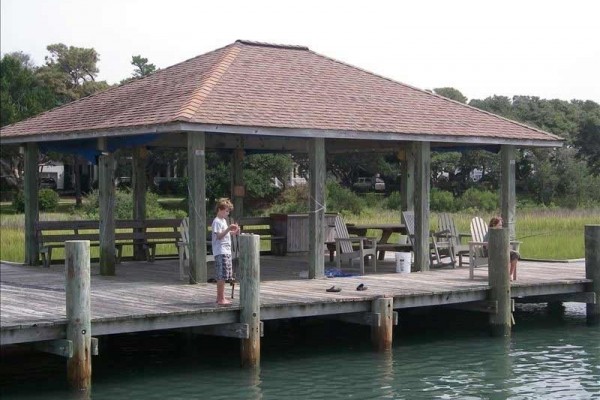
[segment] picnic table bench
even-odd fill
[[[156,255],[156,246],[160,244],[171,244],[176,245],[182,239],[178,229],[181,221],[180,219],[153,219],[151,220],[115,220],[115,226],[116,230],[115,237],[116,263],[121,261],[123,247],[127,245],[142,247],[147,261],[154,262]],[[99,221],[87,220],[77,220],[73,221],[39,221],[36,226],[36,233],[39,243],[39,251],[44,266],[48,267],[52,261],[52,253],[54,248],[64,248],[64,242],[72,240],[89,240],[92,247],[98,247],[100,243]]]

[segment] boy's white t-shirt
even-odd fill
[[[217,234],[224,231],[228,228],[227,221],[222,218],[216,217],[212,223],[212,251],[213,255],[231,255],[231,234],[228,232],[220,241],[217,237]]]

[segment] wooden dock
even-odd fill
[[[487,268],[476,269],[475,279],[470,281],[468,268],[442,269],[406,274],[395,273],[395,263],[389,259],[378,263],[376,274],[368,268],[365,276],[328,278],[313,280],[299,278],[308,268],[307,258],[293,256],[262,256],[260,262],[261,273],[260,296],[260,319],[264,321],[289,318],[319,316],[334,316],[349,318],[371,312],[374,300],[384,297],[393,297],[393,309],[433,306],[458,306],[475,310],[493,312],[493,306],[486,303],[490,289],[487,277]],[[240,322],[239,291],[231,307],[220,307],[215,304],[215,284],[190,285],[178,279],[178,267],[176,259],[153,262],[125,262],[117,266],[116,276],[101,276],[97,265],[92,266],[91,302],[92,306],[92,335],[96,337],[110,334],[190,327],[206,327]],[[64,266],[56,265],[45,268],[2,263],[0,267],[0,341],[2,345],[37,342],[65,338],[66,324]],[[590,301],[589,287],[591,280],[585,278],[585,261],[558,263],[521,261],[518,270],[518,280],[511,284],[511,298],[526,301]],[[324,290],[334,285],[343,289],[338,293],[329,293]],[[369,288],[365,291],[355,290],[361,282]]]

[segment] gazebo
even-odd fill
[[[38,264],[38,244],[34,229],[38,220],[37,184],[38,180],[38,151],[46,149],[83,152],[97,160],[99,171],[100,215],[100,268],[102,274],[110,275],[115,273],[114,151],[130,146],[134,155],[134,219],[144,219],[146,183],[144,168],[148,146],[186,147],[188,156],[191,282],[206,282],[206,234],[207,218],[205,207],[197,207],[205,198],[205,153],[212,149],[227,149],[233,152],[232,196],[238,213],[243,212],[244,185],[241,172],[244,151],[254,150],[308,153],[310,162],[309,253],[309,278],[318,278],[324,275],[324,191],[327,153],[339,152],[395,151],[404,155],[402,198],[403,208],[415,210],[415,265],[420,271],[429,269],[428,250],[430,153],[432,148],[471,149],[492,149],[501,153],[501,212],[513,237],[515,222],[515,148],[562,146],[561,139],[554,135],[389,79],[316,53],[305,47],[239,41],[156,72],[151,75],[81,99],[0,129],[1,145],[22,145],[25,151],[25,194],[26,264]]]

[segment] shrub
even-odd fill
[[[326,185],[327,191],[327,212],[338,212],[340,213],[349,212],[356,215],[360,215],[363,209],[366,208],[366,202],[356,194],[350,190],[341,186],[339,183],[333,180],[328,180]]]
[[[52,211],[56,209],[58,205],[59,201],[59,195],[54,191],[50,189],[41,189],[38,193],[38,207],[40,211]],[[12,203],[13,207],[16,212],[21,213],[25,212],[24,194],[21,190],[15,194]]]
[[[486,191],[482,191],[474,188],[471,188],[464,192],[460,199],[460,208],[464,210],[469,209],[471,210],[486,211],[490,212],[498,209],[499,205],[499,198],[497,194],[493,192]]]
[[[457,208],[456,202],[452,193],[447,191],[441,190],[436,188],[432,188],[430,195],[430,207],[432,211],[443,212],[454,212]]]
[[[15,211],[19,213],[23,213],[25,211],[24,196],[23,192],[22,191],[18,191],[15,195],[12,202],[12,205]]]
[[[388,209],[393,210],[400,210],[402,206],[402,203],[401,196],[400,192],[395,191],[395,192],[390,193],[385,203],[385,207]]]
[[[114,211],[116,219],[132,219],[133,215],[133,198],[131,190],[115,190],[115,209]],[[175,214],[176,217],[185,216],[185,212],[179,210],[171,213],[161,207],[158,201],[158,195],[147,191],[146,196],[146,217],[149,219],[154,219],[167,218]],[[98,191],[94,190],[86,197],[81,210],[85,217],[91,219],[99,219],[99,200]]]
[[[54,190],[50,189],[41,189],[38,193],[38,199],[39,203],[38,206],[40,211],[53,211],[57,208],[59,201],[59,196]]]
[[[280,195],[276,200],[271,209],[270,212],[275,213],[282,213],[286,214],[293,213],[304,213],[308,211],[309,191],[308,185],[299,185],[297,186],[289,187],[282,191]]]

